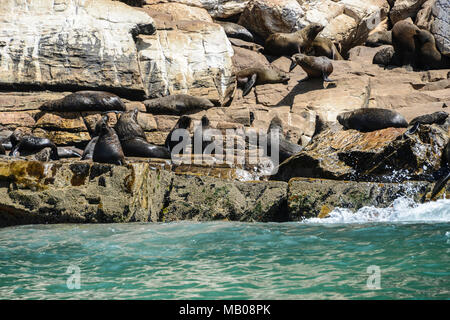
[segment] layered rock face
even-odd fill
[[[396,184],[360,183],[344,181],[301,179],[294,179],[288,184],[284,182],[242,182],[188,174],[178,174],[164,169],[164,164],[138,161],[122,166],[95,164],[84,161],[64,161],[49,163],[19,160],[13,161],[0,160],[0,227],[20,224],[41,223],[89,223],[132,222],[164,222],[184,220],[208,221],[215,220],[244,221],[293,221],[314,216],[324,217],[336,207],[344,207],[356,210],[366,205],[388,206],[397,195],[409,196],[418,200],[429,192],[431,184],[424,182],[412,182],[405,184]]]

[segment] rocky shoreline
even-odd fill
[[[303,147],[302,151],[280,164],[273,176],[265,163],[249,164],[180,164],[160,159],[127,158],[127,165],[120,166],[71,159],[52,161],[48,150],[38,155],[15,158],[0,155],[0,227],[20,224],[41,223],[164,222],[183,220],[276,221],[297,221],[307,217],[324,217],[336,207],[358,209],[364,206],[387,207],[399,196],[408,196],[419,202],[428,199],[441,163],[442,152],[450,140],[450,118],[439,124],[423,124],[411,135],[406,128],[388,128],[367,133],[345,129],[335,120],[338,114],[363,107],[388,109],[398,112],[409,122],[418,116],[448,109],[450,102],[450,69],[422,70],[374,64],[374,55],[393,45],[363,46],[368,37],[378,32],[389,32],[395,22],[407,19],[434,35],[437,47],[444,55],[450,52],[448,4],[440,0],[340,0],[298,1],[294,0],[164,1],[153,0],[131,1],[96,0],[80,2],[71,0],[40,0],[27,5],[5,0],[0,6],[0,140],[17,131],[50,140],[60,147],[84,149],[92,137],[102,113],[94,111],[55,112],[42,110],[42,105],[81,90],[102,90],[117,94],[128,111],[138,109],[138,121],[149,143],[162,146],[181,115],[147,112],[146,100],[170,95],[185,94],[209,99],[215,106],[188,113],[193,122],[189,129],[191,135],[203,116],[207,116],[212,127],[223,133],[230,129],[247,134],[259,130],[266,132],[274,117],[279,117],[286,140]],[[299,83],[307,74],[299,65],[290,71],[291,60],[287,57],[275,57],[264,53],[264,40],[270,33],[299,31],[312,22],[326,26],[318,36],[331,40],[345,60],[333,60],[332,83],[324,83],[318,78]],[[289,82],[257,84],[244,97],[235,74],[249,67],[277,69],[289,74]],[[225,22],[236,23],[250,31],[253,41],[238,39],[229,35]],[[246,147],[245,160],[257,159],[259,150]],[[241,137],[227,150],[237,157],[238,145],[247,143]],[[118,121],[118,114],[109,112],[109,124],[112,128]],[[448,196],[449,185],[438,196]]]

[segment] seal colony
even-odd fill
[[[13,132],[2,138],[0,146],[0,155],[7,155],[15,157],[36,153],[46,148],[51,149],[51,160],[72,157],[90,161],[120,165],[126,164],[126,157],[172,159],[174,155],[187,153],[186,144],[201,140],[201,150],[192,150],[192,153],[202,153],[214,143],[208,133],[212,127],[208,111],[215,106],[206,93],[202,96],[193,96],[186,94],[176,94],[142,101],[147,114],[166,116],[178,116],[177,122],[165,138],[163,145],[157,145],[149,142],[144,129],[139,122],[139,109],[129,109],[119,96],[108,92],[83,90],[69,94],[63,98],[43,103],[39,109],[41,113],[92,112],[102,114],[82,152],[76,149],[58,146],[47,138]],[[338,64],[337,60],[343,60],[347,53],[340,51],[332,39],[320,35],[325,26],[315,23],[310,24],[299,30],[288,33],[273,32],[265,39],[260,39],[248,29],[238,24],[227,21],[216,21],[223,29],[227,36],[233,39],[235,44],[257,51],[261,51],[271,59],[284,56],[292,59],[288,73],[271,65],[267,67],[256,66],[235,72],[236,86],[242,87],[242,97],[248,96],[254,86],[279,83],[288,85],[291,78],[290,74],[298,64],[307,76],[301,82],[311,79],[320,79],[325,82],[336,82],[339,88],[339,79],[329,79],[334,69],[333,63]],[[396,23],[390,31],[383,31],[371,34],[366,41],[367,46],[393,45],[378,52],[374,57],[373,63],[398,66],[423,70],[446,68],[450,66],[448,56],[438,50],[434,36],[429,32],[403,20]],[[442,111],[417,117],[409,122],[399,113],[393,110],[377,108],[367,108],[367,103],[364,107],[337,115],[336,120],[344,130],[356,130],[362,132],[368,132],[390,128],[410,128],[404,135],[414,134],[421,125],[444,124],[448,118],[448,113]],[[278,144],[278,157],[281,163],[301,152],[305,146],[295,143],[283,134],[283,123],[278,115],[274,115],[265,134],[267,141],[267,155],[271,156],[272,145]],[[442,155],[441,174],[432,193],[433,197],[445,186],[449,178],[449,148],[448,143]],[[193,122],[191,114],[205,112],[200,121],[201,125],[195,128],[191,139],[188,132]],[[115,112],[117,116],[117,121],[112,127],[108,113]],[[312,140],[317,135],[319,123],[324,122],[318,119]],[[255,114],[250,112],[250,126],[255,120]],[[271,132],[277,132],[276,139],[272,136]],[[185,129],[181,135],[179,129]],[[300,82],[299,86],[308,85]]]

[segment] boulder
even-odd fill
[[[155,15],[160,15],[162,14],[169,15],[173,21],[177,21],[186,20],[193,21],[197,20],[207,22],[214,22],[206,9],[199,7],[190,6],[182,3],[173,2],[169,3],[156,3],[152,5],[147,5],[142,8],[146,13],[152,17]]]
[[[137,42],[138,56],[144,84],[149,98],[153,98],[176,94],[187,94],[207,98],[216,104],[224,104],[229,97],[229,91],[234,88],[234,79],[232,75],[233,67],[232,61],[233,49],[222,27],[216,24],[199,21],[181,21],[174,23],[174,30],[160,30],[154,35],[139,36]]]
[[[314,137],[310,145],[305,147],[303,151],[280,164],[276,174],[270,179],[286,181],[294,177],[305,177],[344,180],[371,181],[381,181],[385,182],[402,181],[410,179],[423,180],[432,179],[433,172],[439,169],[442,151],[450,138],[448,129],[437,125],[421,125],[415,134],[404,135],[405,129],[401,128],[391,128],[365,133],[354,130],[342,130],[339,125],[334,125]]]
[[[427,0],[396,0],[393,7],[391,9],[390,13],[389,13],[391,21],[393,25],[397,22],[405,19],[409,17],[414,20],[422,6]]]
[[[439,50],[443,53],[450,53],[450,5],[449,1],[445,0],[436,0],[436,1],[432,9],[434,20],[432,24],[431,31],[434,35],[436,40],[436,44]]]
[[[2,2],[0,13],[0,44],[2,59],[0,67],[0,86],[22,88],[57,88],[78,89],[85,88],[104,89],[126,95],[144,95],[144,88],[139,68],[134,37],[139,34],[152,34],[156,31],[152,18],[140,11],[120,2],[113,2],[108,0],[66,1],[55,2],[50,0],[33,1],[32,3],[7,0]]]

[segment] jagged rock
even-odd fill
[[[405,128],[391,128],[365,133],[354,130],[341,130],[340,125],[335,125],[316,136],[312,142],[303,151],[287,160],[279,166],[277,174],[271,178],[277,180],[287,181],[293,177],[327,178],[341,180],[374,181],[401,181],[409,179],[416,179],[420,180],[431,179],[433,172],[439,169],[442,150],[450,138],[448,130],[436,125],[421,125],[416,133],[404,136]]]
[[[432,9],[434,20],[432,26],[431,31],[435,37],[437,46],[439,50],[443,53],[450,53],[450,5],[449,1],[445,0],[436,0],[436,1]]]
[[[364,182],[344,181],[298,178],[294,178],[289,181],[288,201],[289,206],[288,211],[290,221],[301,220],[305,218],[315,217],[324,218],[335,208],[347,208],[355,211],[365,206],[386,207],[390,206],[394,201],[401,196],[411,198],[418,202],[430,191],[432,184],[421,181],[415,181],[400,183],[382,183]],[[450,186],[446,191],[447,195],[450,191]]]
[[[243,70],[247,68],[251,68],[255,67],[260,68],[270,68],[270,64],[266,57],[262,54],[254,51],[239,47],[234,47],[233,45],[234,54],[232,58],[234,68],[235,72]]]
[[[155,35],[138,37],[137,47],[139,52],[139,58],[144,84],[147,89],[147,94],[151,98],[176,94],[187,94],[207,98],[215,103],[222,104],[229,98],[228,93],[234,86],[234,81],[232,75],[232,63],[233,49],[221,26],[216,24],[197,21],[182,21],[176,23],[174,30],[159,30]]]
[[[0,11],[0,39],[2,54],[2,63],[0,67],[0,85],[4,87],[38,87],[78,89],[87,88],[106,89],[127,95],[144,94],[144,89],[138,63],[136,48],[133,37],[139,34],[151,34],[155,32],[155,26],[152,19],[146,14],[123,3],[106,0],[71,1],[55,2],[51,0],[44,0],[31,3],[30,2],[3,1]]]
[[[414,19],[419,11],[426,0],[396,0],[395,3],[390,12],[390,18],[393,25],[397,22],[406,18],[410,17]]]

